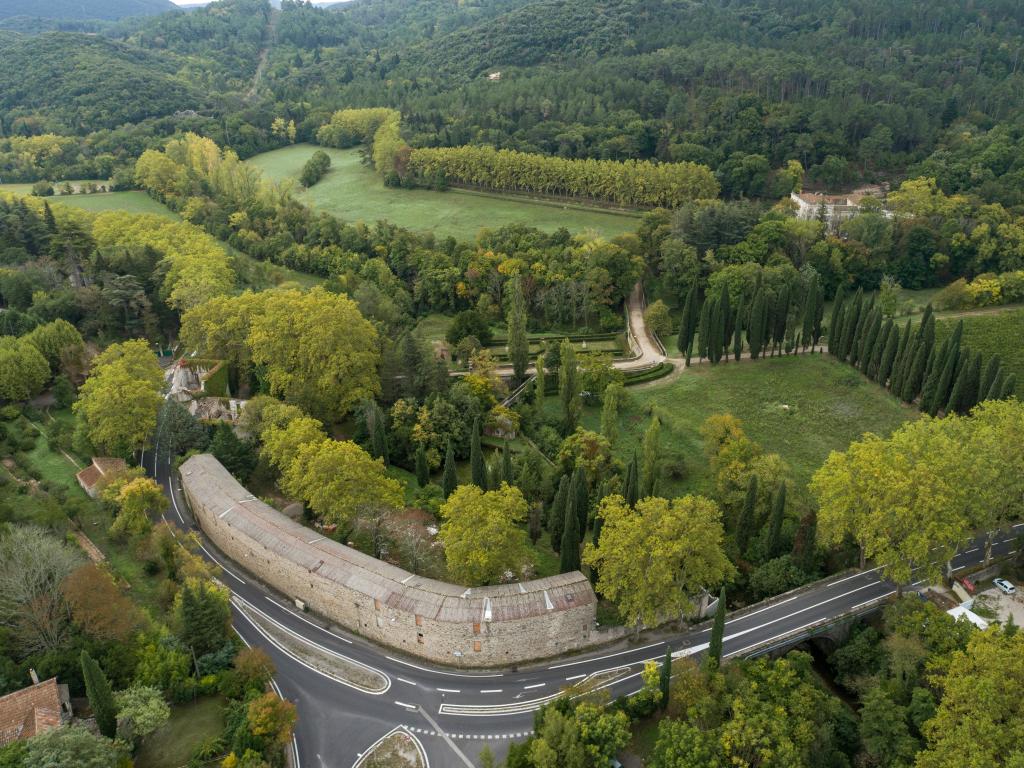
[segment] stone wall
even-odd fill
[[[213,456],[203,455],[191,458],[181,466],[182,487],[196,519],[211,541],[244,569],[289,597],[301,600],[311,610],[352,631],[415,656],[457,666],[476,667],[502,666],[562,654],[608,641],[610,637],[595,630],[596,597],[585,575],[577,572],[527,582],[472,589],[423,578],[339,544],[290,519],[249,494]]]

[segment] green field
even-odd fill
[[[1020,342],[1024,336],[1024,307],[1002,311],[998,310],[976,314],[967,314],[962,317],[964,322],[963,345],[981,353],[985,362],[993,354],[999,354],[1009,373],[1017,374],[1017,383],[1016,392],[1018,397],[1024,396],[1024,345]],[[936,337],[939,342],[952,332],[959,318],[949,317],[944,318],[940,316],[936,328]]]
[[[458,190],[443,192],[386,188],[378,174],[360,163],[359,149],[342,150],[325,148],[332,160],[332,168],[322,181],[307,191],[296,185],[299,198],[308,204],[350,222],[387,220],[405,228],[464,239],[474,239],[481,228],[496,228],[510,224],[526,224],[551,232],[563,226],[574,232],[590,230],[607,237],[636,230],[639,223],[637,215]],[[261,169],[268,178],[277,182],[297,178],[303,166],[317,148],[306,143],[257,155],[248,161]]]
[[[177,768],[188,765],[197,747],[220,736],[224,723],[224,700],[215,697],[202,699],[192,703],[175,706],[171,711],[171,717],[168,723],[145,739],[135,756],[134,763],[137,768]]]
[[[178,215],[159,202],[141,191],[122,191],[115,192],[80,195],[57,196],[52,198],[48,198],[51,202],[92,212],[123,211],[130,213],[158,214],[169,218],[178,219]]]
[[[711,492],[712,482],[699,431],[702,422],[711,415],[729,412],[741,420],[747,434],[769,452],[777,452],[790,465],[792,478],[801,491],[831,450],[842,450],[868,430],[886,436],[902,422],[915,417],[916,411],[902,405],[882,388],[846,366],[822,355],[800,355],[758,361],[696,366],[662,382],[628,390],[629,404],[620,417],[620,435],[614,450],[623,461],[639,448],[653,412],[662,422],[662,456],[668,470],[658,486],[659,495],[672,497],[686,492]],[[586,408],[583,421],[587,428],[599,430],[600,409]]]

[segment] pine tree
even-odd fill
[[[698,324],[698,357],[699,361],[709,356],[710,341],[709,337],[710,333],[710,320],[711,306],[713,302],[710,297],[706,297],[701,307]]]
[[[726,596],[725,587],[721,587],[709,643],[707,659],[708,665],[714,667],[720,666],[722,659],[724,636],[726,605]]]
[[[632,458],[626,469],[626,474],[624,479],[622,492],[624,499],[630,508],[635,508],[636,504],[639,499],[639,466],[636,452],[634,451]]]
[[[989,391],[999,369],[1001,364],[1001,359],[998,354],[994,354],[989,359],[985,367],[984,372],[980,380],[978,391],[978,403],[986,398]]]
[[[742,349],[742,333],[744,329],[744,314],[746,310],[742,295],[737,308],[733,331],[733,356],[736,361],[740,360]]]
[[[773,497],[773,504],[768,533],[765,556],[769,559],[779,556],[781,548],[781,535],[785,512],[786,496],[786,484],[783,480]]]
[[[571,502],[566,506],[565,519],[560,548],[560,572],[565,573],[580,570],[581,565],[580,558],[581,529],[579,523],[577,488],[578,482],[578,474],[574,474],[569,494]]]
[[[756,473],[751,473],[743,506],[736,526],[735,537],[737,547],[741,558],[746,550],[750,536],[756,523],[756,514],[758,479]]]
[[[880,357],[874,371],[874,380],[884,387],[887,383],[898,350],[900,332],[897,326],[891,320],[886,322],[888,330],[885,333],[885,343]]]
[[[534,395],[533,400],[535,412],[539,415],[543,414],[545,398],[546,378],[546,373],[544,367],[544,355],[542,354],[536,358],[535,367]]]
[[[442,489],[445,500],[452,494],[458,485],[456,472],[456,468],[453,445],[450,439],[447,444],[442,479]]]
[[[511,281],[509,296],[509,304],[507,318],[507,331],[509,356],[513,366],[513,375],[517,381],[521,381],[525,378],[529,359],[529,343],[527,335],[527,310],[520,277]]]
[[[830,354],[838,356],[838,343],[839,332],[842,321],[843,314],[844,294],[843,287],[839,285],[834,299],[828,329],[828,340],[827,347]]]
[[[659,707],[663,710],[667,708],[669,702],[672,670],[672,653],[671,648],[666,644],[665,656],[660,669],[659,682],[659,687],[661,695],[659,703]]]
[[[429,469],[427,461],[426,451],[424,446],[421,442],[417,448],[415,456],[415,473],[417,481],[417,485],[421,488],[425,487],[429,482]]]
[[[694,280],[691,284],[684,300],[679,334],[677,345],[680,353],[685,357],[687,366],[689,366],[699,313],[697,305],[697,280]]]
[[[570,478],[566,475],[561,475],[557,491],[548,510],[547,522],[550,533],[551,545],[555,553],[560,552],[570,485]]]
[[[485,491],[488,489],[486,468],[481,446],[480,421],[478,416],[474,421],[471,434],[471,447],[470,454],[471,476],[471,482],[479,488]]]
[[[88,652],[83,650],[81,654],[81,664],[87,696],[100,733],[106,737],[112,739],[116,736],[117,722],[116,716],[117,712],[113,694],[108,679],[96,661],[90,656]]]
[[[759,290],[755,295],[752,306],[747,332],[747,342],[750,352],[751,359],[756,359],[760,356],[764,339],[764,328],[766,308],[764,291]]]
[[[511,452],[507,438],[503,443],[502,458],[502,480],[510,485],[514,485],[514,480],[511,456]]]

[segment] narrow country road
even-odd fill
[[[277,667],[275,683],[281,695],[296,704],[299,717],[293,744],[297,768],[351,768],[362,752],[396,726],[403,726],[422,744],[433,766],[473,767],[485,745],[501,759],[512,741],[524,739],[532,730],[533,711],[567,687],[586,681],[616,697],[640,690],[644,662],[661,660],[669,647],[676,657],[701,654],[708,646],[710,628],[704,624],[653,642],[623,642],[598,652],[489,672],[467,672],[404,656],[400,652],[372,644],[353,633],[295,609],[290,599],[260,584],[258,578],[217,551],[195,527],[170,458],[158,448],[142,457],[145,468],[161,485],[172,503],[165,519],[183,531],[196,531],[202,542],[204,555],[221,569],[223,581],[237,597],[258,608],[297,640],[344,656],[375,669],[390,682],[386,691],[374,695],[339,683],[286,653],[238,610],[234,610],[234,626],[245,642],[265,649]],[[834,619],[873,610],[895,593],[895,587],[879,577],[877,569],[835,576],[727,616],[724,647],[726,656],[750,656],[788,645]],[[960,570],[983,560],[983,536],[954,558],[953,569]],[[1016,552],[1015,534],[1024,530],[1024,522],[999,539],[993,553],[1007,556]]]

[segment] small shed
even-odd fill
[[[123,459],[107,457],[93,457],[91,464],[76,474],[76,479],[85,492],[92,498],[96,498],[104,484],[127,469],[127,464]]]

